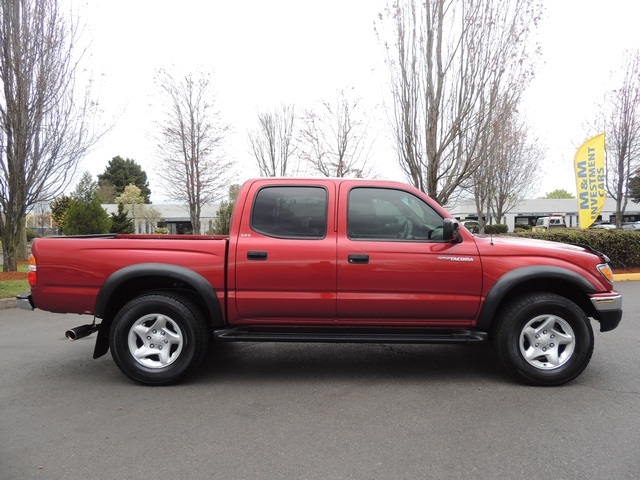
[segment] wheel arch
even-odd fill
[[[589,300],[588,293],[593,293],[597,291],[590,282],[575,272],[561,267],[549,266],[529,266],[513,270],[502,276],[491,289],[483,303],[476,326],[478,330],[489,331],[496,315],[505,303],[525,293],[538,292],[548,292],[560,295],[574,302],[589,316],[593,316],[594,312],[592,304]]]
[[[96,299],[94,312],[95,316],[102,319],[98,333],[93,357],[97,358],[107,353],[109,346],[109,333],[111,325],[118,311],[130,300],[146,292],[157,291],[169,291],[178,293],[190,299],[201,311],[211,329],[224,326],[223,310],[216,292],[211,283],[198,273],[185,267],[170,264],[154,263],[146,263],[127,266],[119,270],[109,276],[100,289]]]

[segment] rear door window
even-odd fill
[[[327,225],[328,197],[326,189],[322,187],[284,186],[276,186],[259,189],[254,202],[251,218],[251,228],[257,232],[272,237],[294,239],[320,239],[326,237]]]

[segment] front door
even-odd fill
[[[456,244],[443,241],[443,218],[426,200],[407,190],[387,188],[360,187],[354,182],[341,185],[339,202],[342,207],[347,209],[347,219],[342,218],[339,224],[338,261],[338,303],[337,312],[338,320],[344,324],[382,324],[390,322],[408,325],[468,325],[479,309],[481,289],[481,263],[475,243],[471,238]]]

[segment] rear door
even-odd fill
[[[235,306],[241,323],[322,323],[335,321],[336,309],[336,239],[334,210],[336,191],[333,182],[304,185],[278,184],[257,182],[251,188],[248,198],[253,198],[250,212],[243,212],[235,255],[235,289],[232,289],[231,307]]]

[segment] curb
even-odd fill
[[[614,281],[639,281],[640,279],[640,273],[632,273],[628,274],[614,274]]]
[[[12,308],[17,308],[16,298],[7,298],[5,299],[0,299],[0,310],[2,310]]]

